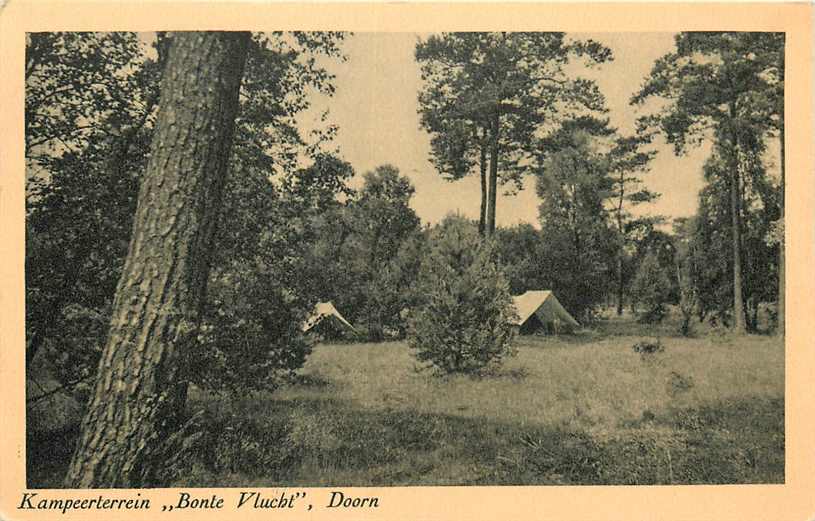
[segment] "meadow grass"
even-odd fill
[[[699,338],[663,337],[664,352],[644,356],[632,351],[633,344],[648,337],[617,334],[618,324],[609,324],[615,332],[604,332],[603,326],[569,337],[524,336],[517,339],[518,353],[499,369],[486,376],[442,376],[418,368],[405,342],[318,345],[295,383],[272,393],[225,402],[211,395],[196,394],[192,406],[206,409],[213,417],[278,437],[261,443],[276,455],[257,467],[258,458],[235,454],[231,465],[193,468],[179,484],[264,485],[294,484],[315,485],[616,484],[721,483],[781,483],[784,479],[784,354],[782,341],[768,336],[737,337],[709,332]],[[229,450],[222,442],[205,450],[220,453]],[[648,329],[628,323],[628,330],[647,334]]]
[[[664,352],[641,356],[632,349],[633,343],[650,338],[653,329],[627,320],[610,320],[574,335],[518,337],[517,354],[494,372],[481,376],[440,376],[418,367],[405,342],[318,345],[295,380],[274,392],[226,397],[191,389],[189,409],[200,418],[200,434],[187,448],[187,454],[171,469],[176,486],[376,486],[399,485],[784,483],[784,351],[781,339],[757,335],[738,337],[705,329],[696,339],[671,335],[672,327],[662,327]],[[29,487],[57,486],[67,460],[56,462],[48,439],[41,444],[49,458],[38,459],[29,444]]]

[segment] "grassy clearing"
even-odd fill
[[[321,345],[315,349],[297,382],[270,395],[227,399],[198,392],[191,393],[190,410],[203,412],[204,435],[192,446],[186,467],[177,469],[179,486],[372,485],[765,483],[781,483],[784,479],[784,346],[778,339],[764,336],[734,337],[707,332],[699,338],[663,337],[664,352],[644,357],[632,351],[632,344],[646,337],[620,334],[625,330],[648,332],[637,325],[610,322],[582,335],[555,337],[520,337],[518,353],[497,374],[479,378],[460,376],[440,378],[417,369],[405,343]],[[37,483],[51,481],[40,471]]]
[[[784,482],[784,403],[783,346],[776,338],[757,336],[739,338],[709,334],[701,338],[663,338],[665,352],[644,358],[630,349],[642,337],[611,334],[601,329],[571,337],[520,337],[518,354],[495,375],[478,378],[459,376],[441,378],[417,370],[405,343],[320,345],[302,372],[301,382],[270,395],[227,403],[210,396],[197,395],[193,407],[204,407],[213,418],[249,420],[253,430],[278,436],[260,443],[276,455],[262,469],[236,454],[232,466],[199,466],[181,484],[330,485],[566,484],[761,483]]]

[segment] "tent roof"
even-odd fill
[[[514,304],[520,319],[514,323],[521,326],[544,305],[556,316],[568,324],[576,327],[580,325],[561,305],[553,293],[549,290],[538,290],[534,291],[528,291],[521,295],[513,297]]]
[[[353,326],[339,313],[330,301],[317,303],[308,319],[302,324],[301,328],[303,332],[310,330],[326,317],[333,317],[352,330],[354,330]]]

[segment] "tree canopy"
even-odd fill
[[[513,183],[520,188],[523,174],[528,172],[538,138],[557,121],[570,118],[585,111],[604,111],[604,98],[594,82],[581,78],[571,78],[566,71],[566,65],[576,59],[584,59],[589,66],[611,60],[611,51],[597,42],[568,39],[564,33],[522,32],[468,33],[445,33],[431,36],[416,45],[416,54],[424,84],[419,96],[421,126],[431,134],[432,159],[442,175],[454,180],[468,174],[477,161],[480,165],[482,180],[482,226],[488,234],[494,232],[497,182]],[[486,162],[489,155],[489,176]]]
[[[658,97],[664,101],[663,106],[640,119],[640,128],[644,133],[652,129],[660,132],[678,155],[707,138],[715,141],[718,155],[724,162],[725,167],[717,172],[727,177],[729,194],[734,328],[742,332],[747,328],[747,311],[745,297],[743,218],[744,196],[743,186],[763,151],[762,139],[766,133],[784,126],[779,98],[783,91],[783,48],[784,38],[782,33],[718,32],[679,33],[675,39],[675,50],[657,60],[643,86],[631,99],[632,104],[642,104],[651,97]]]

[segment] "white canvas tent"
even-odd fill
[[[521,295],[513,297],[514,303],[519,319],[515,324],[523,331],[541,327],[556,333],[562,330],[567,330],[579,327],[579,323],[563,307],[552,292],[548,290],[540,290],[538,291],[528,291]]]
[[[343,325],[353,331],[356,331],[353,327],[337,310],[331,302],[321,302],[316,304],[310,316],[305,320],[301,326],[301,331],[306,332],[320,324],[323,320],[328,319]]]

